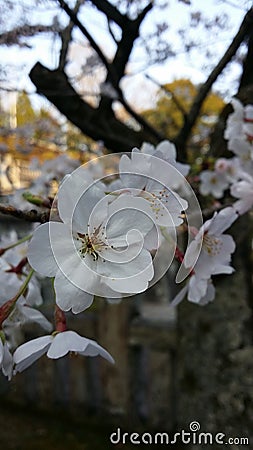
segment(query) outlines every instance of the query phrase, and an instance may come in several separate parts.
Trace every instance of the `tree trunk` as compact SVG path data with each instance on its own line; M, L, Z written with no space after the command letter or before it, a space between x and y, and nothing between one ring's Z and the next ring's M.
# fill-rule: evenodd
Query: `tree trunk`
M203 307L185 302L180 305L179 312L179 381L178 430L183 428L188 432L190 422L198 421L201 426L200 432L225 433L224 442L230 437L247 437L252 443L253 435L253 362L252 283L252 251L250 233L252 236L252 224L245 215L233 228L237 239L245 233L245 237L238 243L238 247L233 259L233 266L236 270L235 274L222 277L216 277L215 283L216 289L216 296L213 303ZM204 448L221 448L221 445L214 444ZM191 447L195 449L202 449L204 444Z

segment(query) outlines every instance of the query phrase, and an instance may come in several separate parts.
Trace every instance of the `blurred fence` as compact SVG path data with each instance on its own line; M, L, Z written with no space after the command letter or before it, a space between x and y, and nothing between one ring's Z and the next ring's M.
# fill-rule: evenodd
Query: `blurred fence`
M132 298L126 299L119 304L108 304L104 299L98 299L95 308L78 315L67 314L68 327L78 332L82 335L96 340L111 353L115 360L115 366L99 357L95 358L76 356L70 356L54 361L44 357L21 374L16 375L9 383L4 377L0 376L0 395L7 400L20 405L32 404L40 409L46 410L58 406L71 413L87 412L102 413L124 417L134 423L143 422L153 426L165 426L173 428L177 400L176 371L176 319L174 310L169 308L168 301L172 294L168 276L164 278L147 292ZM50 301L50 291L44 285L45 312ZM26 338L36 337L26 330ZM21 235L24 230L17 222Z

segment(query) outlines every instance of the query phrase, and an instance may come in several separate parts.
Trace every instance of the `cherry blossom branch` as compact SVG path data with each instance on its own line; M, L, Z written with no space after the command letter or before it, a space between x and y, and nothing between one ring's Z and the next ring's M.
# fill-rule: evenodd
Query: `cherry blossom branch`
M7 205L0 204L0 213L4 214L5 215L9 215L17 218L23 220L30 222L35 222L44 223L49 221L50 212L49 211L43 212L39 212L35 210L20 210L11 205L7 204Z

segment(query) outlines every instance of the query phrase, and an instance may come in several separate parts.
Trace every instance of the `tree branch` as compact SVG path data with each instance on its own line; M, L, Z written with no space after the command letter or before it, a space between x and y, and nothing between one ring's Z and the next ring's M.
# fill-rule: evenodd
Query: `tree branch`
M60 35L62 43L59 59L59 68L63 70L65 67L67 60L67 55L71 39L72 33L74 27L74 23L70 20L70 21L66 28L60 32ZM82 3L82 0L77 0L73 11L75 15L77 14L80 7Z
M130 19L125 15L121 14L119 10L114 6L106 0L100 1L102 0L92 0L92 4L95 6L108 17L108 19L112 20L113 21L123 29L128 21L130 21Z
M24 211L17 209L11 205L7 204L0 204L0 213L6 215L12 216L17 218L23 220L30 222L35 222L44 223L49 221L50 212L49 211L43 212L39 212L35 210L26 210Z
M192 129L196 121L203 103L211 88L213 84L226 66L231 60L242 43L247 35L251 32L253 23L253 7L247 13L237 33L232 42L223 56L217 65L213 70L209 76L206 81L201 87L198 92L187 116L184 124L174 141L179 151L180 156L182 161L186 159L186 142L190 135Z
M47 32L53 33L51 32L59 31L59 26L58 24L44 25L39 24L35 25L29 25L25 24L25 25L15 28L10 31L0 34L0 45L5 45L7 46L16 45L22 46L27 45L21 42L21 39L31 37L37 34Z
M115 86L116 79L116 75L113 70L110 64L104 54L91 35L88 31L83 25L80 21L77 16L71 8L66 4L64 0L58 0L59 3L61 7L67 14L70 18L73 23L77 26L82 33L88 40L93 48L94 49L106 68L110 76L113 86Z
M65 73L58 69L52 71L45 67L41 63L37 63L30 72L30 78L37 88L38 93L42 94L52 103L56 106L59 111L63 114L85 134L96 140L102 140L107 148L115 152L124 151L129 151L135 146L139 147L145 140L153 143L157 143L157 139L152 138L146 131L137 131L120 122L115 116L112 110L105 113L102 107L94 108L82 99L71 85Z

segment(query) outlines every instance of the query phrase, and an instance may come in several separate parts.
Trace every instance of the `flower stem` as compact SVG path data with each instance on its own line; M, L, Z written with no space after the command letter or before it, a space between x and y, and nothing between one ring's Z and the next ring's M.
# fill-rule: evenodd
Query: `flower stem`
M24 282L17 293L14 297L3 304L0 308L0 330L2 325L2 324L7 318L10 314L21 295L23 295L33 275L35 269L31 269Z
M178 246L176 244L175 253L175 257L181 264L183 261L184 257L184 253L180 250ZM166 228L162 227L161 226L161 230L162 234L167 241L169 243L170 243L174 245L175 243L172 237L166 232Z
M33 234L30 234L20 239L14 243L9 245L9 246L0 249L0 256L4 254L5 252L6 251L15 247L31 239L32 235Z
M20 288L18 292L14 298L16 299L16 302L20 296L23 295L26 290L27 287L35 271L33 270L35 269L31 269L26 278L23 284Z

